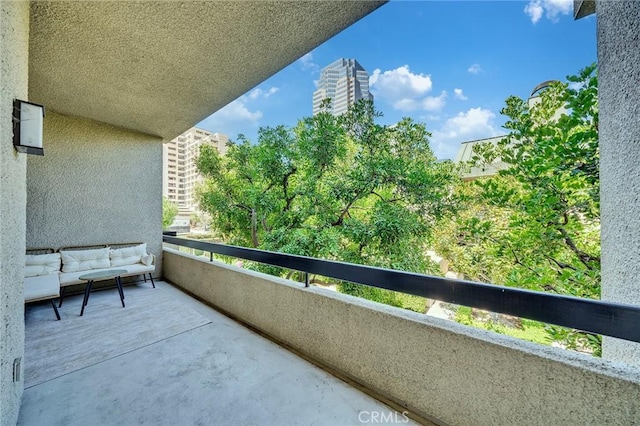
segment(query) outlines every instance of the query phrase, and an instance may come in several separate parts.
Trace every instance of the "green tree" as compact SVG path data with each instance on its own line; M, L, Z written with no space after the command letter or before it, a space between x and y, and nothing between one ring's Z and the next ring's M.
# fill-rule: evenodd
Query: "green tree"
M162 219L163 229L166 228L172 224L178 212L178 206L174 203L170 201L165 197L163 197L162 202Z
M502 113L509 118L505 126L510 133L497 144L481 144L474 148L475 155L473 165L486 165L499 158L509 166L493 177L472 182L457 189L461 205L452 221L442 223L437 241L437 251L451 261L453 270L464 273L470 279L588 298L600 298L600 241L598 118L596 66L592 65L581 71L579 75L568 77L568 83L555 83L541 93L537 101L531 102L515 97L508 98ZM582 342L576 342L576 333L565 334L563 338L568 345L593 343L594 336L581 336ZM560 329L554 328L555 337L562 337Z
M241 135L237 143L231 144L225 157L220 157L215 149L203 145L197 163L199 171L207 178L199 204L213 216L212 224L228 243L282 252L418 272L435 272L435 268L424 254L434 224L452 205L452 189L457 178L453 164L437 162L428 144L429 134L423 125L406 118L392 127L375 124L378 114L370 102L359 102L339 118L326 113L302 119L292 130L283 126L260 128L257 144L253 145ZM377 289L364 288L360 290L378 300ZM348 292L355 287L344 284L343 289Z

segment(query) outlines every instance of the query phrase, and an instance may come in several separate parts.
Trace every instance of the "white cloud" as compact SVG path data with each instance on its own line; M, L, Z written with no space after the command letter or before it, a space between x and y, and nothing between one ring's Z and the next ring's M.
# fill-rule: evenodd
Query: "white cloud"
M583 88L584 87L584 83L582 82L572 82L568 84L569 89L575 90L577 91Z
M300 63L302 69L305 70L310 70L311 72L315 72L319 71L320 67L313 61L313 56L311 52L309 52L303 56L298 60Z
M251 111L247 104L248 102L261 94L255 89L247 95L244 95L228 104L224 107L202 121L197 126L211 131L224 133L235 139L236 133L242 133L242 131L235 130L250 127L257 127L261 118L263 117L263 113L259 110Z
M418 97L427 93L432 89L432 83L430 75L420 74L415 74L411 72L407 64L396 69L382 72L378 69L374 70L370 80L370 85L375 94L379 96L392 99L413 98Z
M376 98L384 100L390 103L394 109L407 112L419 110L434 111L440 110L446 103L447 92L443 91L439 96L426 96L432 89L432 83L431 76L427 74L420 74L412 73L408 65L405 65L395 69L382 72L380 69L374 70L369 80L370 84L371 90Z
M252 108L253 102L262 102L279 91L279 87L273 86L266 89L257 87L246 94L238 98L202 121L196 126L215 132L225 133L233 139L239 133L245 133L251 128L257 128L260 124L263 114L259 109Z
M265 95L265 97L268 97L275 93L279 91L279 88L274 86L272 87L271 87Z
M573 9L573 0L532 0L525 6L524 11L531 19L532 23L536 24L543 16L543 15L553 22L557 22L559 15L567 15L571 13Z
M463 94L463 90L459 88L455 88L454 91L454 95L456 99L463 100L467 100L468 98Z
M280 88L274 86L272 87L266 91L259 88L256 88L251 91L248 95L249 99L254 100L260 98L260 97L267 98L273 94L275 94L279 89Z
M533 1L526 5L524 10L526 14L530 16L532 23L536 23L543 17L544 9L540 3L541 2Z
M467 71L470 73L474 74L478 74L483 71L480 65L481 64L474 63L469 67Z
M214 117L227 120L256 122L264 116L260 110L250 111L246 104L244 96L233 101L210 117Z
M249 91L248 97L253 100L257 99L262 93L262 90L259 88L255 88L257 89L253 89L250 93Z
M457 115L446 120L439 129L432 131L431 145L435 153L438 158L445 158L454 159L461 143L466 141L490 137L499 135L499 133L494 121L496 115L490 110L478 107L472 108L465 112L459 112Z
M418 109L419 109L419 102L413 99L405 98L393 102L393 105L392 103L394 109L404 111L414 111Z
M439 111L445 105L447 94L445 90L438 96L428 96L416 99L404 98L396 101L392 103L393 107L398 110L408 112L419 110L432 111Z
M422 109L429 111L438 111L443 108L446 102L447 95L447 91L442 91L439 96L428 96L421 101Z

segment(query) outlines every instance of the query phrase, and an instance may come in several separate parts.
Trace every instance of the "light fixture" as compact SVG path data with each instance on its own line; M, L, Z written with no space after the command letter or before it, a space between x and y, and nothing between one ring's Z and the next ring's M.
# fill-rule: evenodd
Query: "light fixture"
M23 153L39 155L44 155L44 151L42 146L44 107L45 106L33 103L15 99L13 107L13 140L15 149L19 152Z

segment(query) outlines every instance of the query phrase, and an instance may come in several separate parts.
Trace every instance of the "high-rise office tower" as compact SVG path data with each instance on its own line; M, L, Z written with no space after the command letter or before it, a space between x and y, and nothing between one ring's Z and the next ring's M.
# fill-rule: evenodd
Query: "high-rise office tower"
M364 99L373 101L373 96L369 91L369 76L366 70L354 59L347 59L341 58L322 69L317 89L313 95L313 114L315 115L321 111L321 105L323 100L327 98L331 98L331 108L328 110L334 115L339 115L347 111L348 107L360 99Z

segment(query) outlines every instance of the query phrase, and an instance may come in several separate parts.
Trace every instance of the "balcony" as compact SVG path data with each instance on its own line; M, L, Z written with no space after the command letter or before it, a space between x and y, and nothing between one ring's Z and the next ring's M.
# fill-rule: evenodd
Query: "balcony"
M146 343L144 347L129 347L132 328L161 321L169 309L124 327L118 316L109 313L113 294L96 292L81 323L84 332L72 330L79 302L68 300L61 323L54 321L49 306L43 313L60 334L52 334L64 345L55 352L24 344L23 285L24 247L56 247L122 241L149 241L149 249L161 260L161 145L379 6L380 2L321 2L229 2L214 8L203 2L124 2L115 8L105 2L3 2L0 18L3 60L2 89L6 99L21 98L46 105L45 157L25 157L6 142L2 149L0 292L3 298L0 338L0 424L15 424L31 360L54 358L88 347L110 355L88 366L72 361L70 371L46 370L60 375L26 387L21 424L106 424L215 423L298 424L375 423L371 416L352 419L353 409L361 413L367 408L357 402L343 410L332 400L329 409L345 414L341 417L325 417L325 399L338 392L340 402L351 402L351 394L337 390L330 375L298 373L298 358L270 344L264 359L251 350L257 343L245 343L228 333L227 322L216 323L219 332L188 341L187 335L211 331L212 326L204 325ZM174 283L244 323L381 398L449 424L635 424L640 417L639 368L521 342L415 314L189 256L167 249L162 273ZM602 211L607 216L607 232L603 233L603 252L609 262L602 280L608 299L640 305L637 277L640 270L638 208L638 135L637 122L638 89L632 82L638 65L637 32L638 16L635 2L602 2L598 4L598 50L601 68ZM165 65L182 63L186 46L192 51L212 51L214 55L228 60L211 61L207 54L184 75L184 68ZM238 347L254 374L241 386L238 369L228 361ZM284 390L283 378L290 367L297 374L286 383L311 375L320 380ZM640 346L630 347L625 343L612 359L639 360ZM127 309L116 309L127 314L152 312L135 308L134 288L127 289ZM188 24L195 16L212 31L196 32ZM269 356L281 352L288 367L283 372ZM26 374L12 375L12 364L22 359ZM0 104L3 117L11 116L12 102ZM198 97L184 87L187 80L200 89ZM3 141L11 141L11 127L2 126ZM91 345L93 335L110 345ZM593 317L594 323L610 321L611 316ZM108 341L107 327L116 325L116 331ZM201 375L203 366L220 375ZM92 330L87 325L107 313Z
M161 281L155 290L145 283L125 287L127 308L121 308L116 290L97 291L92 294L84 316L79 316L81 296L67 298L60 310L62 321L54 321L51 307L45 303L28 307L26 313L25 388L18 425L57 424L71 425L114 424L194 425L199 424L316 424L321 425L358 424L374 415L405 420L402 414L314 365L167 284Z
M357 424L372 423L473 424L632 424L640 415L640 369L470 328L455 323L270 276L175 250L168 246L163 249L163 274L166 280L153 289L143 283L126 287L126 309L121 309L115 289L93 293L84 317L79 317L81 296L65 299L59 323L46 303L26 309L25 388L18 424L111 424L115 415L122 424ZM195 245L220 253L274 259L272 253L167 237L166 242L188 246ZM335 274L357 271L356 281L389 279L395 271L336 263ZM277 254L279 258L312 271L320 260ZM622 325L615 333L626 334L623 320ZM394 283L410 287L407 280ZM634 318L636 307L626 313Z

